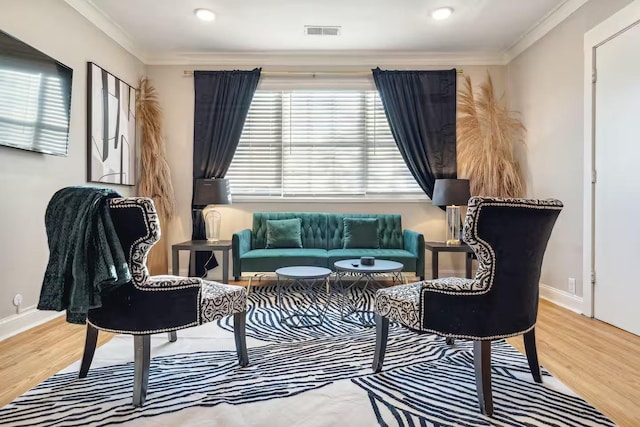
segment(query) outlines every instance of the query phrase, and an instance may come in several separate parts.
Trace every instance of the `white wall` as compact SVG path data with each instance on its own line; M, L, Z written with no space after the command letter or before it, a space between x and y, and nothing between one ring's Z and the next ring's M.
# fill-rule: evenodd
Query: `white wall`
M86 184L86 61L95 62L122 79L135 86L139 76L144 73L144 65L86 20L62 0L2 0L0 8L0 29L12 35L60 61L73 69L73 80L68 158L23 151L6 147L0 147L0 278L0 321L14 318L17 309L12 305L13 295L20 293L24 296L23 310L37 303L48 258L48 250L44 224L44 216L46 205L54 192L65 186ZM134 194L131 187L114 186L123 195Z
M230 65L225 67L199 66L148 66L148 74L157 88L165 119L164 128L166 133L168 160L171 170L173 184L176 192L177 210L177 217L167 228L169 244L191 239L191 200L194 94L192 77L183 75L184 69L250 69L254 66L245 66L241 67ZM438 208L433 207L427 199L420 201L400 202L396 200L386 203L357 202L351 203L329 201L299 202L237 203L216 208L222 213L221 239L230 239L234 232L252 226L252 213L256 211L296 211L396 213L402 215L403 228L422 232L427 240L444 240L444 213ZM501 66L487 67L458 65L471 77L474 84L480 84L489 70L499 95L505 90L506 76L506 68ZM464 274L464 259L462 254L442 254L440 258L440 269L451 274L453 269L459 274ZM181 270L186 273L188 255L185 251L181 256ZM357 70L370 70L376 63L359 65ZM210 273L210 277L221 279L220 267ZM429 253L427 256L426 276L430 277L431 266ZM434 68L449 69L454 66L443 66ZM324 66L330 70L336 70L335 66ZM395 68L408 69L404 64ZM321 67L314 67L314 71L322 71ZM279 66L278 71L283 69L287 66ZM393 69L385 65L385 69Z
M507 69L508 92L511 108L521 112L523 121L528 130L525 164L529 195L533 197L554 197L563 201L565 205L551 237L545 257L541 280L545 284L563 290L568 290L568 277L576 278L576 290L578 295L582 295L583 283L582 271L583 227L583 121L584 95L583 80L584 56L584 33L632 1L630 0L591 0L529 48L509 63Z

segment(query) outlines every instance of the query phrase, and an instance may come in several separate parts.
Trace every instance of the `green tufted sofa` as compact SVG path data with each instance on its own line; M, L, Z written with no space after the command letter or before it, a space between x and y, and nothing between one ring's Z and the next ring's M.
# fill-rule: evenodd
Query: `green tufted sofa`
M425 265L425 255L424 236L414 231L401 229L401 215L389 214L355 214L307 212L303 213L287 212L256 212L253 216L253 228L240 231L234 234L232 240L233 274L237 281L244 272L273 272L280 267L305 265L327 267L332 269L336 261L367 256L401 262L404 266L403 272L413 272L423 280ZM378 218L378 230L380 249L343 249L343 218ZM301 232L302 248L290 248L266 249L266 221L287 219L298 218L302 219Z

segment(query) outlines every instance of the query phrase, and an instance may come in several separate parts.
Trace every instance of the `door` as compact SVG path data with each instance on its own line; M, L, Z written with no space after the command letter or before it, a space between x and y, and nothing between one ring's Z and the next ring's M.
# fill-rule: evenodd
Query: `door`
M594 266L595 275L594 298L594 317L640 336L640 239L640 25L636 24L597 47L595 54L596 73L595 94L595 134L594 161L596 173L596 181L594 189Z

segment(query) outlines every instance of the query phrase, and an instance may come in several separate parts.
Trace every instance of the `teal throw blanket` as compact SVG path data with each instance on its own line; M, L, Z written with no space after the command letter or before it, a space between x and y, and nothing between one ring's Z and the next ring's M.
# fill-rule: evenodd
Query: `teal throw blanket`
M110 189L87 187L67 187L55 193L48 205L45 216L45 223L50 253L38 304L39 310L67 310L67 319L68 323L85 324L88 309L101 307L101 294L131 281L131 276L126 259L112 222L107 203L108 198L121 197L118 193Z

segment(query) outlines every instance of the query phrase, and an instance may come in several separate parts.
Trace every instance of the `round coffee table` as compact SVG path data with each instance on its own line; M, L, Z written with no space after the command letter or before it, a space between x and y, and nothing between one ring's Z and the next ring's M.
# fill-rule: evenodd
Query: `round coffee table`
M277 278L277 303L280 314L280 322L295 328L318 326L323 322L331 297L327 287L326 301L322 304L321 297L321 292L318 288L324 289L324 285L328 284L328 278L332 272L329 268L310 266L294 266L280 268L275 271ZM300 292L287 292L292 289L296 291L300 288Z
M377 277L384 274L391 275L394 282L403 283L402 274L403 264L399 262L380 259L376 259L373 265L369 266L360 264L360 259L348 259L334 262L334 266L336 273L336 283L341 293L341 319L348 322L366 326L374 326L373 312L369 308L369 304L367 303L365 291L370 287L382 287L383 285L378 282ZM364 285L360 294L351 295L354 288L364 281ZM346 287L343 281L344 276L352 276L356 279Z

